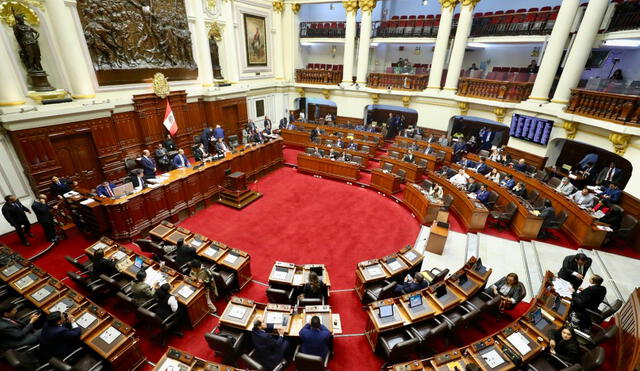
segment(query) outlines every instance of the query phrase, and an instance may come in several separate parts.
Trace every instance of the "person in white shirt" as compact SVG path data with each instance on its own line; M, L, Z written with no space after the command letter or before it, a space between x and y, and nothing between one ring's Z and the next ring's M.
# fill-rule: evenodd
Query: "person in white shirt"
M560 184L557 186L555 190L565 196L570 196L575 191L575 187L571 184L569 178L567 177L563 177Z
M450 182L457 186L458 188L462 188L463 187L467 184L467 180L469 176L465 173L464 169L460 169L456 175L455 175L450 178Z
M499 183L500 181L500 173L497 169L493 168L491 172L486 174L485 177L493 181L494 182Z
M577 204L582 207L591 208L595 205L595 198L594 194L590 193L586 187L583 189L577 191L570 196L571 200Z

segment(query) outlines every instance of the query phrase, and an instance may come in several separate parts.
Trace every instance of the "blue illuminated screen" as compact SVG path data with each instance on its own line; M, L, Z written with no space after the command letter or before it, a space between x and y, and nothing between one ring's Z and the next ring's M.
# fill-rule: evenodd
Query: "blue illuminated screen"
M512 121L510 127L510 136L543 145L547 145L553 125L553 121L519 114L513 114Z

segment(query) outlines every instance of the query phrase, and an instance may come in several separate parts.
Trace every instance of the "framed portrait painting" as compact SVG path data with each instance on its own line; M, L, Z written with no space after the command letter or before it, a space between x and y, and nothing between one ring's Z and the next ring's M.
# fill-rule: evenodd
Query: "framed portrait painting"
M267 43L266 24L265 17L263 17L247 14L243 14L244 18L245 40L247 67L260 66L267 66L268 62L267 55Z

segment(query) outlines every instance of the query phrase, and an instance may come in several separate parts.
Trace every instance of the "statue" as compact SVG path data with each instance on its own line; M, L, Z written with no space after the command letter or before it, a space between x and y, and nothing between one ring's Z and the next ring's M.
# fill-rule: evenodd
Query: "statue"
M221 69L219 57L219 52L218 48L217 43L214 37L210 37L209 40L211 59L213 70L214 79L219 80L223 80L224 78L221 73Z
M55 89L49 85L46 72L43 69L41 63L41 52L38 44L39 34L37 31L25 23L24 15L18 14L13 14L16 22L13 28L14 34L19 45L20 49L19 53L21 60L24 65L31 80L31 84L34 90L39 91L50 91Z

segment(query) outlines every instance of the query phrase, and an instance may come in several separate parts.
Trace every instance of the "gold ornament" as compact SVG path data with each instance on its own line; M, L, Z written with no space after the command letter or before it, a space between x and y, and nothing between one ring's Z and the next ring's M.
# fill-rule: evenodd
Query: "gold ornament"
M39 17L32 7L36 7L44 11L44 7L40 1L30 0L7 1L0 0L0 19L9 26L12 27L15 25L15 20L14 15L23 15L27 24L35 26L40 23Z
M495 107L493 111L496 117L496 121L501 122L503 122L504 118L506 114L506 108L499 107Z
M575 139L578 129L578 123L571 121L566 121L563 123L563 127L566 133L566 137L569 139Z
M467 102L458 102L458 107L460 110L462 116L466 116L468 112L469 108L469 103Z
M322 90L322 92L323 95L325 100L329 100L330 98L330 90L326 89Z
M170 89L167 78L163 74L158 72L154 75L153 80L153 86L152 86L154 94L163 99L167 97L170 93Z
M300 97L305 97L305 92L304 88L296 88L296 91Z
M372 101L373 104L378 104L380 98L380 94L376 93L372 93L370 94Z
M294 14L298 14L298 13L300 10L300 4L295 3L291 3L291 10L292 10Z
M626 134L614 133L609 134L609 139L613 145L615 153L621 156L624 155L630 143L631 135Z
M458 0L439 0L439 1L443 10L449 8L454 9L458 3L460 1Z
M214 13L217 5L217 0L206 0L206 7L209 12Z
M474 8L480 0L460 0L461 4L464 8L464 6L469 6L472 8Z
M223 26L217 22L214 22L210 24L209 36L214 38L217 42L222 40L222 31L221 29Z
M284 9L284 1L282 0L278 0L280 1L273 1L272 4L274 12L278 13L282 13Z
M404 107L409 107L411 99L411 97L409 96L403 96L402 98L402 102Z
M363 12L367 12L371 13L372 11L376 6L376 4L377 0L360 0L358 3L358 5Z
M358 8L358 1L356 0L347 0L342 2L347 14L351 14L351 13L355 14L357 12Z

